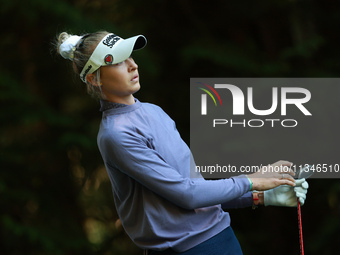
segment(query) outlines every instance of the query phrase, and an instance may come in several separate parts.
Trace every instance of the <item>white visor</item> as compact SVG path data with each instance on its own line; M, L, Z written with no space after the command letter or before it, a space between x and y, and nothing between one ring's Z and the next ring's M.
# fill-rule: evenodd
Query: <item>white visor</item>
M80 74L81 80L86 83L86 76L94 72L102 66L110 65L119 63L129 58L133 50L138 50L144 48L147 42L146 38L142 35L135 36L127 39L124 39L112 33L105 36L99 43L93 52L91 56Z

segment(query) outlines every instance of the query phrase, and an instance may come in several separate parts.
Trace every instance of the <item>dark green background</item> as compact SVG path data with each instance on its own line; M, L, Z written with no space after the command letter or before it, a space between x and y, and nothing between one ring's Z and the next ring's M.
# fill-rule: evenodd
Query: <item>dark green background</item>
M96 144L96 135L101 116L98 103L86 95L84 86L72 72L70 63L59 56L52 49L51 43L59 32L66 31L76 34L80 34L104 29L124 37L143 34L149 39L147 47L133 56L139 65L142 90L136 94L139 99L160 105L176 122L183 139L189 144L189 77L338 77L340 73L339 64L339 45L340 5L335 0L221 1L152 0L148 1L100 0L0 0L1 35L0 46L1 51L0 72L1 97L0 167L0 254L104 254L141 254L123 231L114 208L110 184L106 175ZM232 225L246 254L299 254L296 208L260 208L255 211L247 208L231 211ZM311 180L307 201L303 209L303 222L306 254L336 254L340 248L339 180Z

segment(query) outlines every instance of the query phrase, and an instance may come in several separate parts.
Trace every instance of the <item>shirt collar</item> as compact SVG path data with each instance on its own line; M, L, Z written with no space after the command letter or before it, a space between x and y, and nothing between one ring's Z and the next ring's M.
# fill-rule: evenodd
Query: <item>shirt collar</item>
M100 110L101 112L111 109L119 108L128 106L129 105L118 103L112 102L104 100L100 100L100 106L101 104Z

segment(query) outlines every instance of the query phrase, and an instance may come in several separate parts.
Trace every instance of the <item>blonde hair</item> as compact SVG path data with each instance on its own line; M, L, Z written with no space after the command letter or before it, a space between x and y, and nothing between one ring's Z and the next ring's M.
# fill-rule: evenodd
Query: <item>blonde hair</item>
M83 35L77 44L73 53L73 69L75 73L79 76L82 70L92 54L94 50L98 44L109 32L105 31L99 31L97 32ZM96 98L104 98L100 86L95 86L88 82L86 82L87 88L87 92L92 96ZM72 35L65 32L59 34L56 45L58 54L60 45ZM99 80L100 74L98 68L96 77L99 84Z

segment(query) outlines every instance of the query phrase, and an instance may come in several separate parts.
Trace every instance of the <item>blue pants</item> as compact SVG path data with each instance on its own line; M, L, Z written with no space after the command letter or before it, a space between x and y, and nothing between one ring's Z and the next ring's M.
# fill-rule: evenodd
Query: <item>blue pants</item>
M167 249L163 251L157 251L149 250L149 255L179 255L177 254L184 255L241 255L243 254L239 243L231 227L229 227L224 230L218 234L202 243L184 252L176 252L171 249Z

